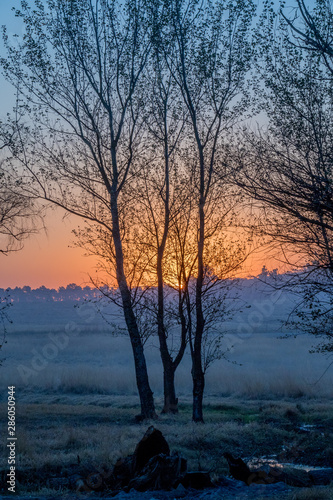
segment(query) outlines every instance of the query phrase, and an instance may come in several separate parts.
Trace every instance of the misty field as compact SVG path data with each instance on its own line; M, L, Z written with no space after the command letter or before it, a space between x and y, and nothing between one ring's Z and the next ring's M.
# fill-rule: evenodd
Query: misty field
M38 391L62 393L70 392L86 394L137 395L133 357L121 310L111 303L94 304L83 300L48 300L16 301L14 291L14 302L10 312L13 323L8 326L7 342L0 353L3 360L1 371L1 389L13 384L23 392ZM207 369L205 396L288 397L333 397L333 373L330 356L308 352L318 345L321 339L299 331L287 330L282 324L294 306L295 298L286 292L272 292L270 287L253 280L243 280L238 288L231 290L228 299L233 308L232 318L221 318L213 327L209 336L221 336L221 351L224 356L216 361ZM144 343L151 385L156 397L162 396L163 386L162 367L157 336L152 336ZM179 397L189 396L192 390L190 353L188 348L176 374L176 384ZM177 346L179 335L176 326L168 344Z
M88 331L76 335L68 340L66 347L60 348L67 342L62 333L45 334L39 333L13 333L8 340L2 370L1 387L4 391L8 385L14 385L24 392L32 390L60 393L126 395L136 395L135 374L128 337L117 337L96 331ZM258 333L243 337L227 333L224 339L226 349L230 349L226 359L218 360L207 370L206 395L220 397L235 395L250 397L333 397L332 370L329 369L329 359L320 354L307 352L314 345L314 339L308 335L303 335L281 339L275 334ZM146 349L149 373L153 391L157 397L162 396L162 368L159 356L157 338ZM191 394L190 356L186 355L176 375L178 393L180 399ZM61 347L54 345L57 339Z
M8 326L7 342L0 354L4 358L0 383L2 388L13 385L22 390L53 391L59 393L70 392L86 394L133 395L137 393L132 352L121 310L111 303L98 304L98 310L92 302L68 300L58 301L40 299L31 301L16 300L10 311L13 323ZM233 308L233 317L215 323L210 336L221 336L221 352L225 354L207 369L205 392L207 396L286 397L333 397L333 373L330 356L308 352L318 345L321 339L299 331L287 329L282 325L294 305L296 299L286 292L271 292L271 288L254 280L243 280L239 288L231 291L228 299ZM161 397L163 388L162 367L157 336L152 336L144 343L151 385L156 397ZM188 349L176 373L176 384L179 398L190 395L192 390L190 353ZM179 333L175 327L174 335L169 338L170 346L178 341Z

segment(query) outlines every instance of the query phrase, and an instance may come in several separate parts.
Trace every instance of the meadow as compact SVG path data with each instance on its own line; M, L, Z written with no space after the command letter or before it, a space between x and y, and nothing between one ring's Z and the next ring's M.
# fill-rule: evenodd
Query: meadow
M162 431L168 442L172 451L177 451L187 458L189 470L202 470L209 471L213 480L230 473L223 454L226 450L237 456L241 456L255 466L263 459L272 460L276 463L328 467L333 465L333 419L331 402L325 399L309 397L287 398L255 398L231 396L219 397L207 396L205 408L205 425L191 423L191 402L189 397L183 397L178 415L159 415L158 421L135 424L135 416L139 410L136 396L123 396L100 394L55 393L20 391L18 395L17 414L17 465L22 474L18 476L18 494L35 494L39 498L51 495L62 498L66 492L55 487L50 479L55 471L65 470L77 463L78 457L83 464L99 469L112 467L118 459L132 453L148 426L152 424ZM299 488L288 495L290 499L331 499L333 490L329 486L322 488ZM3 443L1 456L6 456L6 449ZM162 408L162 399L157 397L157 405ZM1 403L1 413L5 412L5 403ZM0 469L4 470L6 463L2 463Z

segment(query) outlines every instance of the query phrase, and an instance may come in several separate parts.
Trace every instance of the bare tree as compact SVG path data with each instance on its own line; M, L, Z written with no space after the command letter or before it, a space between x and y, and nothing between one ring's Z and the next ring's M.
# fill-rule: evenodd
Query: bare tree
M153 395L149 385L143 346L134 312L127 278L123 242L128 224L125 188L133 170L133 160L140 150L140 137L144 104L140 96L150 45L147 32L148 14L145 0L134 1L92 0L76 1L49 0L46 4L36 0L34 8L24 2L16 14L22 17L26 30L23 40L16 45L10 44L4 30L4 39L8 52L2 63L6 76L16 87L29 120L30 132L24 137L24 150L16 155L28 179L26 187L33 194L89 221L95 223L109 234L115 261L115 272L134 357L137 383L143 418L155 417Z
M161 358L163 367L164 403L163 412L178 412L178 401L175 388L175 372L183 357L186 346L186 329L183 323L181 329L179 346L174 353L168 343L169 334L166 317L166 298L167 290L165 286L168 267L172 265L165 255L168 244L169 232L177 212L177 200L180 194L178 174L179 170L179 145L183 137L185 114L178 90L163 56L165 51L169 52L171 45L162 36L165 11L164 5L160 10L157 2L152 5L151 17L152 21L152 65L153 71L147 83L150 91L146 122L148 130L148 141L147 150L151 150L151 157L142 168L138 183L137 199L143 215L140 223L146 227L146 244L151 240L152 261L150 267L152 274L156 276L157 292L157 300L156 315L152 312L152 317L156 319Z
M204 388L204 367L203 339L209 323L209 308L205 309L204 300L213 284L219 283L226 273L211 269L211 253L225 236L235 201L221 167L222 136L243 113L248 103L245 81L252 54L249 33L254 8L253 3L242 0L212 2L192 0L168 2L94 0L74 1L49 0L46 5L38 0L33 10L25 1L17 13L25 21L26 33L18 46L10 44L4 31L8 55L2 62L6 75L23 98L18 106L32 122L14 153L17 167L23 172L22 183L27 192L61 207L85 219L87 227L78 235L99 254L118 285L125 319L132 345L143 417L153 417L155 413L152 393L149 385L141 335L135 312L135 304L143 282L149 283L153 267L158 290L157 321L162 356L170 398L175 399L172 388L174 373L179 357L173 359L166 341L165 288L174 268L178 274L178 310L182 328L179 356L184 351L186 334L190 331L193 385L193 420L203 421L202 404ZM191 212L188 204L177 221L177 208L171 206L170 172L176 163L173 158L180 131L184 134L178 161L183 163L184 191L190 186ZM146 182L149 217L146 224L138 224L136 179ZM181 112L187 119L172 132L173 113L178 114L172 93L176 87L181 97ZM155 169L142 170L143 162L150 161L156 144L160 177L156 183ZM148 204L157 201L161 218L148 238L149 222L156 220L156 210ZM145 99L152 97L151 116L147 118ZM195 301L189 286L195 275ZM230 268L236 268L244 258L237 257ZM154 73L153 82L146 76L148 69ZM146 144L153 136L154 140L147 153ZM188 257L188 249L196 247L195 253ZM146 92L147 80L153 92Z
M145 152L133 161L135 166L132 177L127 182L123 189L128 224L123 234L123 251L126 256L126 274L129 279L134 309L142 314L142 306L149 308L152 322L156 322L164 373L164 411L178 409L174 382L175 372L183 356L188 336L193 345L193 336L189 335L193 321L194 304L193 289L188 287L193 274L198 272L198 247L197 243L198 227L198 172L196 155L192 154L190 144L195 144L188 106L179 90L180 81L176 75L172 61L179 48L173 35L175 26L172 25L168 3L161 2L152 4L151 15L151 32L152 46L149 77L147 74L144 96L147 102L145 109L145 136L140 138ZM221 103L216 112L213 96L210 106L218 116L213 115L211 128L207 133L206 142L207 150L213 145L212 156L207 158L211 162L205 206L206 211L205 222L208 228L204 237L206 242L205 259L205 281L200 293L208 298L214 280L219 283L217 275L225 277L227 273L217 271L214 275L207 270L219 260L208 252L208 239L215 239L221 243L214 248L222 254L221 235L222 226L226 230L234 201L231 192L221 189L220 178L212 178L219 135L222 129L222 116L224 112L224 127L233 121L232 114L224 107L234 98L244 81L244 74L248 68L247 61L241 66L240 60L236 80L226 80L229 87L219 87ZM115 258L107 229L97 227L94 223L79 233L81 243L91 253L97 254L103 261L102 267L109 273ZM173 349L170 334L175 322L180 322L179 348ZM224 43L239 20L237 17L234 24L225 23ZM219 35L215 33L217 37L213 50L221 50ZM250 19L245 15L240 23L243 27ZM205 327L201 337L200 350L204 335L210 330ZM244 259L237 252L237 266ZM237 267L235 258L228 271ZM223 18L216 13L215 23ZM238 103L237 113L241 113L242 105ZM113 292L108 295L113 301L115 297ZM203 314L208 317L208 307ZM190 35L195 35L195 26ZM239 58L245 56L241 51ZM198 85L193 91L199 91ZM201 96L203 102L207 97ZM150 283L152 288L147 292Z
M159 290L158 261L159 237L164 228L165 216L161 195L164 176L156 166L151 173L150 167L144 176L144 168L141 173L144 178L137 179L139 224L141 228L145 228L145 236L140 244L149 249L151 255L149 267L152 287L144 296L140 311L147 310L154 325L159 320L163 323L162 340L161 332L157 329L164 372L164 411L177 411L177 403L175 383L175 373L183 357L187 343L193 355L196 323L196 306L197 244L198 227L197 206L197 192L194 180L195 168L190 174L181 162L186 156L182 148L176 165L173 158L170 174L170 215L168 231L164 250L162 271L163 287L162 291L163 309L161 314L161 296ZM204 375L213 361L222 357L221 342L223 335L223 324L230 316L232 308L226 297L232 282L227 279L233 275L245 258L246 252L244 243L238 235L232 235L232 227L235 223L236 213L234 207L236 199L226 199L226 188L222 191L221 186L216 184L212 187L206 215L205 258L204 282L202 293L202 300L205 322L201 345L202 349L202 364ZM165 357L169 358L166 364Z
M295 311L313 332L331 334L333 305L332 296L333 270L333 202L332 150L333 145L332 124L332 83L329 50L332 46L330 36L332 18L329 2L317 2L314 11L310 14L302 1L297 1L301 18L289 20L284 12L279 14L269 9L264 12L260 32L262 53L258 59L257 71L264 85L260 91L262 107L268 118L268 127L255 132L245 131L241 138L241 143L232 152L230 162L234 169L235 180L251 197L255 205L262 210L262 224L260 228L280 254L282 249L285 261L297 272L291 273L287 282L282 284L301 294L302 299ZM297 23L303 21L303 27Z
M126 210L127 228L123 235L123 248L128 282L131 293L133 306L138 322L145 328L140 328L141 337L147 339L147 332L152 333L157 325L156 332L159 340L164 382L164 403L163 412L177 412L178 408L174 382L176 370L183 356L186 345L186 332L182 329L180 344L176 354L170 351L168 340L169 334L167 324L165 306L166 295L170 295L165 285L165 279L170 262L165 260L165 251L168 240L169 230L178 207L180 195L184 202L184 186L180 186L178 179L179 145L183 138L184 122L184 113L177 88L168 70L161 52L160 21L160 12L155 11L157 5L153 4L151 11L152 24L150 34L152 42L152 48L149 59L149 69L144 78L144 90L141 98L145 99L144 120L145 134L141 138L141 155L132 161L135 166L133 174L124 187L124 195L126 199ZM100 260L100 274L98 280L94 282L108 298L117 304L121 305L112 286L115 282L114 269L115 256L108 231L94 224L89 224L89 228L84 228L76 232L78 244L86 249L89 254L97 255ZM146 320L150 316L150 324Z
M1 140L0 147L0 151L3 157L0 161L0 254L5 255L11 252L20 250L23 246L23 242L29 235L37 230L37 217L41 222L41 206L37 209L36 205L31 197L21 189L20 177L18 177L16 171L11 168L10 164L5 158L6 152L17 139L17 131L21 128L17 123L13 128L10 123L5 123L0 121L0 134Z
M202 406L205 382L202 361L202 344L206 321L203 303L203 292L205 284L205 270L209 264L205 262L205 243L207 239L206 223L210 208L213 204L212 188L216 182L216 169L223 146L221 137L224 131L234 123L244 111L248 98L243 94L246 75L248 71L252 53L249 36L254 7L252 2L237 1L199 2L195 0L178 0L167 6L169 23L164 26L164 37L173 39L174 49L165 53L167 64L178 86L189 114L188 127L188 143L196 150L195 167L195 181L197 192L197 231L196 297L195 302L196 319L192 355L193 401L193 421L203 421Z
M23 248L24 240L32 233L36 231L36 219L37 217L36 210L33 206L31 199L27 196L23 196L15 187L11 187L6 179L6 173L1 172L2 169L0 165L0 254L6 255L11 252L19 250Z
M174 321L169 322L172 315L174 319L178 315L172 313L172 308L178 311L179 304L175 303L173 290L179 290L180 285L174 268L176 264L170 251L172 231L179 208L180 198L184 204L187 193L181 192L181 186L179 182L179 171L175 164L175 158L168 153L169 144L164 150L165 154L164 171L151 161L146 168L142 168L140 176L137 180L136 189L141 228L145 230L145 237L140 243L146 247L150 255L149 264L150 281L152 285L149 295L150 299L148 306L151 314L151 321L157 325L157 333L159 341L161 358L163 366L164 403L163 412L178 412L178 401L175 388L175 372L183 357L186 348L187 332L185 325L181 326L179 337L176 341L176 335L171 335L170 330L174 330ZM173 296L172 307L170 301Z

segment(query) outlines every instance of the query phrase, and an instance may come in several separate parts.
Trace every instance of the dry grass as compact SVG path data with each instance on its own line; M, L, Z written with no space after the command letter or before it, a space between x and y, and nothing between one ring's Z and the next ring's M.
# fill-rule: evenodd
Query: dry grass
M239 366L221 362L208 371L206 382L206 394L213 396L243 396L247 398L294 398L307 396L313 398L333 397L333 377L327 376L317 383L307 380L301 372L287 367L282 371L265 368L261 370L254 370L250 367ZM47 368L28 379L28 385L36 390L40 389L47 392L52 392L56 391L60 394L68 392L75 394L93 394L133 395L137 392L134 372L127 365L107 367L103 366L90 366L72 363L74 365L50 364ZM21 379L15 366L4 366L0 384L0 390L5 390L7 386L14 384L19 389L23 389L27 386ZM179 368L176 378L178 393L183 396L191 393L190 367L185 364ZM161 367L156 364L150 368L150 382L155 394L162 395L162 388ZM317 375L312 375L312 379L316 382L320 376L320 371Z
M172 450L177 450L187 457L191 469L204 469L220 474L227 474L227 465L222 455L225 450L246 457L276 454L286 461L309 463L313 465L333 465L333 420L330 403L307 400L297 403L290 401L264 401L227 398L221 401L211 398L206 406L206 423L202 425L192 423L190 401L180 404L180 414L175 416L161 415L155 425L164 433ZM40 400L46 397L40 394L29 395L22 396L17 408L17 439L18 463L21 468L64 465L76 462L78 454L82 461L111 465L120 457L132 453L149 423L135 425L134 418L139 411L135 398L127 397L98 396L84 397L76 395L50 396L42 404ZM317 425L320 421L320 430L302 434L299 430L301 424ZM5 456L5 448L0 455Z
M176 382L180 403L180 413L176 416L161 415L155 425L164 433L172 450L179 450L188 460L189 470L208 470L215 475L228 474L227 464L222 455L225 450L246 458L276 455L281 461L333 467L333 417L332 413L333 379L329 371L320 379L326 367L325 358L307 354L308 345L303 345L304 339L283 341L271 336L253 335L237 343L230 356L240 364L232 364L222 360L213 365L207 373L205 407L206 424L200 425L191 424L191 388L190 359L187 355L178 370ZM27 343L27 335L12 334L6 353L8 357L1 370L0 390L0 413L6 415L6 386L15 384L17 392L17 462L19 469L66 466L77 462L78 454L83 463L112 466L119 457L131 454L150 423L135 424L135 417L139 410L132 356L126 338L115 338L96 332L74 340L42 369L25 384L18 370L19 365L32 366L33 357L32 350L40 352L49 340L45 335L32 333ZM157 348L146 349L150 380L158 408L162 408L162 370ZM0 450L1 470L5 467L6 447L3 441ZM299 428L305 424L316 426L311 432L302 433ZM325 495L327 489L318 489L318 495Z
M179 415L160 415L158 421L136 424L134 418L139 412L136 397L126 396L65 394L61 395L26 391L18 394L17 415L17 464L19 470L65 467L76 462L79 455L82 464L91 464L98 467L105 465L111 467L119 457L131 454L147 428L152 423L164 433L172 451L179 450L188 460L189 470L209 470L214 477L228 474L228 468L222 452L227 451L247 459L258 457L275 455L282 461L315 465L333 465L333 422L331 402L305 398L301 400L268 400L207 397L205 410L206 420L204 425L191 423L191 402L189 398L182 398ZM324 499L332 498L332 488L313 488L299 491L289 500ZM320 429L305 433L298 431L302 424L319 425ZM20 489L21 493L35 491L37 487L32 484L28 487L23 484ZM1 457L7 456L4 443L0 452ZM54 494L44 487L44 496ZM5 404L1 403L0 410L4 415ZM162 399L157 399L158 406L162 408ZM4 461L0 468L5 469Z

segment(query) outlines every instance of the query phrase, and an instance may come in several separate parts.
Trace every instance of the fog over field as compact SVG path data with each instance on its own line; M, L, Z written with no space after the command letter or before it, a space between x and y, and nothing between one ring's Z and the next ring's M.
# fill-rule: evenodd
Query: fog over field
M10 292L13 303L9 313L13 322L8 328L7 341L2 350L1 386L14 385L19 389L65 392L135 395L137 391L132 353L121 310L110 302L103 309L103 314L107 316L108 324L93 303L84 300L85 292L55 300L50 292L23 294L16 289ZM214 362L208 369L205 395L287 396L333 396L333 372L329 366L330 358L321 354L310 354L309 349L320 341L314 337L303 333L282 338L287 333L296 333L286 329L281 325L292 309L296 299L286 292L274 291L268 286L256 280L241 280L237 290L233 289L229 298L235 311L233 319L216 325L215 335L224 332L222 344L225 357ZM162 396L162 370L157 337L151 336L145 344L145 349L152 388L157 397ZM177 372L176 383L179 396L190 396L192 390L190 354L188 350Z

